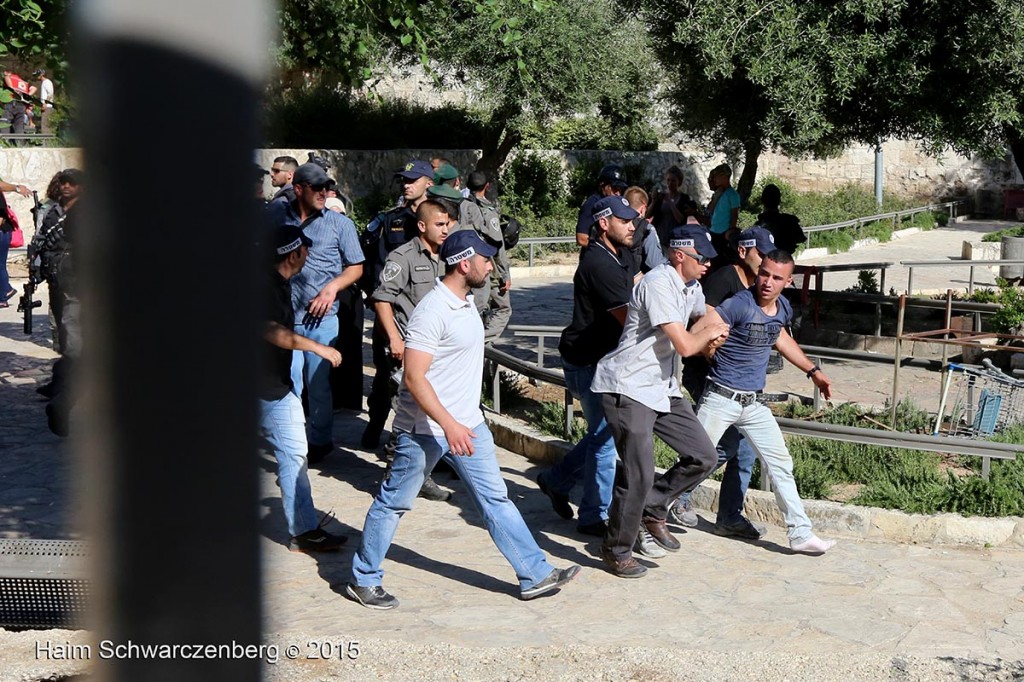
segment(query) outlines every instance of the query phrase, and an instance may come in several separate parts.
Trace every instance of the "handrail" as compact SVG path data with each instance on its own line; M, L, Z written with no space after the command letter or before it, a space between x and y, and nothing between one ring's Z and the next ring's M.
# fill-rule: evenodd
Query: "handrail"
M1014 459L1017 453L1024 453L1024 445L937 436L933 435L885 431L860 427L853 427L777 417L777 421L783 433L795 436L852 442L903 449L944 452L998 459ZM566 388L565 378L561 371L540 367L492 347L487 347L484 356L495 364L494 389L497 395L500 385L500 374L502 367L529 378ZM571 422L572 407L570 395L566 394L566 426ZM809 355L818 355L817 349L804 347ZM500 400L494 400L495 411L500 412ZM844 354L853 352L843 350ZM821 349L831 351L835 349Z
M924 212L948 208L951 218L955 216L957 205L966 203L966 199L953 201L935 204L857 218L837 223L806 227L802 227L804 233L810 233L841 229L845 227L858 227L866 223L875 222L882 220L893 220L907 216L911 216ZM565 236L524 237L519 240L519 244L528 246L528 258L529 266L533 268L534 258L534 247L540 245L563 244L574 244L576 240L575 234Z
M968 287L968 294L973 293L974 287L974 276L976 267L987 267L1009 265L1024 265L1024 259L999 259L977 260L953 259L936 259L934 260L910 260L900 261L900 265L908 268L908 282L906 292L908 296L912 294L913 273L915 268L944 267L958 266L970 268Z

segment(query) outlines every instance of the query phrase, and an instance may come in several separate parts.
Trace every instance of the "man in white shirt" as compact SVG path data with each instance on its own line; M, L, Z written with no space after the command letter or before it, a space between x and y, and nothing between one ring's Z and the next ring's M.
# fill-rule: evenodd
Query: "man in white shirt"
M512 566L519 581L521 599L528 600L564 586L578 574L579 566L557 569L550 565L508 494L496 458L496 448L478 403L483 369L484 329L469 291L488 279L497 249L487 243L472 229L452 233L442 243L440 255L445 264L445 275L415 308L405 331L404 379L393 424L397 442L392 468L368 512L364 524L361 544L353 559L352 580L346 587L346 595L368 608L383 610L398 607L398 600L382 588L382 564L402 516L412 505L426 477L443 456L456 470L482 514L493 541Z
M33 74L40 80L40 84L38 94L41 101L41 133L48 134L52 132L50 122L53 110L54 88L52 81L46 75L46 70L40 69Z
M677 356L691 356L723 342L729 330L719 319L710 325L702 318L687 332L688 321L705 315L704 296L697 280L706 273L711 259L717 255L704 227L687 225L671 229L666 256L670 262L653 268L634 289L618 346L599 361L590 390L598 393L622 463L617 472L605 538L601 550L602 559L611 573L624 578L641 578L648 570L631 556L633 548L652 559L680 550L680 544L666 528L668 506L685 490L690 489L710 471L718 459L715 447L680 390L675 371ZM676 464L655 480L654 433L680 455Z

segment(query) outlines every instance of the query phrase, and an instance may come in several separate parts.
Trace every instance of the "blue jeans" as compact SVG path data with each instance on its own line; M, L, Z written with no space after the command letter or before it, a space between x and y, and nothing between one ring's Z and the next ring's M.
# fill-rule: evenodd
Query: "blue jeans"
M744 435L761 458L772 480L777 503L787 526L788 536L791 542L803 542L812 536L812 526L798 493L793 475L793 463L778 424L768 407L757 402L744 407L734 400L706 390L700 401L698 408L698 419L707 431L712 442L717 442L729 426L735 425Z
M306 390L309 409L309 444L314 445L326 445L333 442L333 408L330 381L330 363L314 353L294 351L291 372L294 394L301 398L304 386ZM295 324L294 332L327 346L333 347L338 336L338 316L328 315L322 318L312 318Z
M426 476L444 455L455 469L468 490L496 546L513 568L522 589L528 589L543 580L554 570L539 547L517 508L510 500L497 462L494 441L485 423L474 428L474 454L470 456L451 456L446 439L428 434L413 434L397 431L397 448L389 477L384 481L366 516L360 546L353 559L353 582L360 587L382 585L383 573L381 565L391 544L402 515L411 509Z
M7 260L9 252L12 232L0 232L0 302L6 300L5 297L11 288L7 266Z
M279 400L260 400L261 419L260 423L261 433L271 446L278 465L278 482L282 496L282 504L290 535L295 536L316 528L318 524L317 515L313 504L307 472L307 446L303 412L300 400L291 392Z
M547 473L550 488L559 493L568 495L577 482L583 481L583 495L579 510L579 524L584 525L597 523L608 519L608 511L612 501L617 455L612 433L608 426L601 403L601 396L589 390L597 366L575 366L563 360L563 369L567 388L574 397L580 401L587 426L586 434L559 463L553 466Z
M717 445L718 460L713 471L725 465L725 469L719 495L719 505L716 523L720 525L729 525L741 522L745 495L748 490L756 457L756 453L748 441L734 426L730 426L723 434ZM689 501L691 492L685 492L680 499Z

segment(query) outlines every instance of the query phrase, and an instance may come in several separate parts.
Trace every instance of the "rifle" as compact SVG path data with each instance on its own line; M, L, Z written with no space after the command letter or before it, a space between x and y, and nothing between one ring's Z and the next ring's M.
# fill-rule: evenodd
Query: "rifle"
M42 280L39 257L37 253L36 239L32 239L27 247L29 274L28 280L24 286L24 292L19 299L17 311L23 314L23 330L25 334L31 335L33 330L33 310L42 305L41 301L34 300L34 294L37 286ZM41 207L37 192L33 191L34 206L32 210L33 217L37 216Z

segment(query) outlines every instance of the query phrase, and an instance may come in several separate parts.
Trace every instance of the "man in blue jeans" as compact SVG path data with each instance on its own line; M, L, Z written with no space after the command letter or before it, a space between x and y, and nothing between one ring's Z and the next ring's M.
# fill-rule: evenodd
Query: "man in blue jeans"
M786 251L776 250L764 255L753 287L736 294L706 314L710 322L720 319L730 326L729 338L714 353L705 390L699 402L697 416L712 442L717 442L729 426L736 426L749 441L760 457L772 479L776 500L785 521L791 550L797 553L820 555L832 548L836 541L819 538L812 531L812 524L806 513L795 483L792 460L775 417L758 398L764 387L768 357L773 346L812 381L827 399L831 393L831 381L805 354L785 328L792 316L791 306L780 294L792 281L793 259Z
M295 332L327 346L335 346L339 332L337 296L361 278L364 258L353 223L347 217L324 208L327 189L333 182L320 165L307 163L298 167L293 176L293 186L296 198L292 203L274 202L267 208L273 225L298 225L313 242L306 265L292 282L292 300L295 313ZM293 358L292 370L293 392L300 398L305 387L309 410L309 462L319 461L333 450L333 407L329 372L330 368L317 353L296 351Z
M600 397L590 390L597 362L617 346L633 286L639 277L636 261L630 252L635 228L633 221L639 215L623 197L608 196L593 203L594 237L582 251L579 265L574 276L574 304L572 321L562 334L559 345L567 389L580 401L587 424L587 433L562 461L538 476L538 486L550 499L556 513L567 520L573 517L568 495L578 481L583 483L583 494L577 528L580 533L604 538L607 527L608 511L611 504L617 454L612 437L603 413Z
M513 568L519 581L521 599L528 600L560 588L577 576L579 565L559 570L550 565L508 494L496 458L496 448L479 406L480 380L483 371L484 327L469 291L487 281L497 249L483 240L473 229L451 233L441 246L440 255L445 264L445 276L416 306L406 328L403 383L393 424L398 439L393 464L365 518L361 544L353 559L352 580L345 589L348 597L369 608L383 610L398 607L398 600L382 588L382 564L404 512L410 510L426 476L443 456L456 469L484 520L493 541Z
M751 521L743 515L744 498L751 479L756 453L744 436L733 426L727 429L717 444L718 459L717 468L725 463L725 471L720 489L719 506L714 532L719 535L738 537L745 539L760 539L766 532L766 528ZM769 231L759 226L754 226L740 233L736 245L738 261L718 269L702 284L706 305L712 310L734 295L753 286L764 255L775 250L773 237ZM702 355L684 359L683 382L694 401L699 401L704 391L709 365ZM689 490L670 509L669 518L683 526L696 527L699 519L692 508Z
M312 242L298 226L282 226L273 234L274 264L268 283L269 294L268 323L264 336L266 343L266 363L262 375L260 395L261 432L272 449L278 464L278 482L282 495L282 505L290 536L289 549L300 552L337 550L348 538L330 534L320 527L312 500L306 461L307 446L302 406L299 399L292 391L291 367L293 351L301 351L315 353L334 367L340 363L341 357L337 350L297 334L293 331L294 313L291 300L291 279L303 269Z

